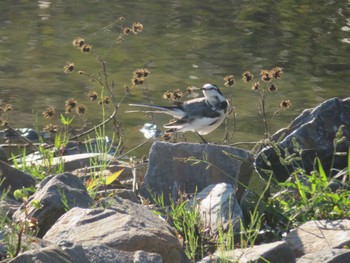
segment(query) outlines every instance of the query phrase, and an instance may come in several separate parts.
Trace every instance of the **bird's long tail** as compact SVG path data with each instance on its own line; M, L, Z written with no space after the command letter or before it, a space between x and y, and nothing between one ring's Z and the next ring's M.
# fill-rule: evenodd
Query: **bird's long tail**
M179 118L183 118L185 115L185 113L180 109L176 106L162 106L143 104L129 104L129 106L139 107L150 108L150 110L136 110L126 111L126 113L142 112L149 113L163 113L174 116L174 117Z

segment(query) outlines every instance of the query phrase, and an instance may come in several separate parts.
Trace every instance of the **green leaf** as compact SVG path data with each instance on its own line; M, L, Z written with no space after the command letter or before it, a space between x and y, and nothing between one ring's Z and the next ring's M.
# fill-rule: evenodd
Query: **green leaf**
M54 142L55 147L58 148L61 146L61 137L60 136L56 134Z
M337 194L331 193L327 193L326 196L331 199L332 199L333 202L338 202L340 200L340 196Z
M61 123L65 126L66 126L70 125L74 118L74 117L70 119L69 117L66 118L62 113L61 116Z
M43 206L40 202L39 200L32 200L30 204L35 208L37 209L41 209Z
M333 212L334 212L339 215L342 215L343 214L343 210L341 210L337 205L333 207Z
M106 177L106 179L105 184L108 185L114 182L120 175L124 170L125 169L122 169Z
M308 202L307 201L306 193L305 192L305 188L304 186L300 181L297 175L296 174L295 178L297 186L297 189L304 203Z
M318 168L320 176L320 177L323 183L327 183L327 184L324 184L325 187L328 184L328 181L328 180L325 172L321 163L320 159L318 157L317 160L318 164Z
M23 198L23 191L19 189L18 189L16 190L15 190L13 194L16 200L17 199L18 200Z

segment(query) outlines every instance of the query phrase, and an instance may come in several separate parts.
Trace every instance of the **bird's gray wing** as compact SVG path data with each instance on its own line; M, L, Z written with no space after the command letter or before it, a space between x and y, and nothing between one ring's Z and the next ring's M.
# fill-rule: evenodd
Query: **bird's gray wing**
M184 111L186 112L188 116L194 117L198 117L213 118L220 116L220 112L216 111L218 110L222 110L216 107L209 104L205 99L206 98L198 98L200 99L195 99L184 103L183 106Z

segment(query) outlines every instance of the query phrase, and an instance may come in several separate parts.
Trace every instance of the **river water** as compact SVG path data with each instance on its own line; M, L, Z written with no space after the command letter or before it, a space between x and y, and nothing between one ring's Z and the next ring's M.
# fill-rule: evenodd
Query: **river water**
M259 98L241 78L243 71L250 70L254 75L254 81L261 81L259 74L262 69L270 69L276 66L283 68L282 78L276 82L277 92L269 93L266 102L270 133L285 126L304 109L313 107L325 100L335 97L349 97L350 67L350 2L345 0L333 1L243 1L183 0L139 1L81 0L65 1L2 0L0 4L0 104L13 104L14 111L1 115L15 127L32 127L40 129L50 123L59 124L59 114L64 113L65 99L74 98L88 107L84 117L75 116L74 124L78 127L86 123L88 128L98 123L102 117L98 106L89 101L87 95L91 90L100 93L99 85L84 75L77 74L78 69L96 77L102 76L97 57L106 62L108 77L115 82L113 91L118 102L123 97L125 84L130 88L130 94L121 105L118 116L124 130L126 150L146 140L140 130L144 123L152 121L142 113L123 113L129 110L128 103L147 103L170 104L162 98L164 91L178 89L185 90L189 86L201 87L205 82L219 85L226 97L232 99L236 116L230 115L226 127L230 133L235 129L231 143L261 140L264 136L264 127L258 110ZM146 67L151 72L143 86L133 87L131 81L133 70ZM72 39L80 37L93 46L93 52L83 54L72 45ZM123 35L122 41L118 41L122 28L131 26L133 22L143 23L142 33ZM225 124L205 138L210 141L220 143L225 133ZM292 101L292 107L270 120L282 99ZM44 120L41 113L49 106L55 107L58 119ZM162 124L169 122L169 117L156 115L153 120L162 131ZM225 87L223 78L228 75L234 75L237 83L232 87ZM76 70L70 74L65 74L62 67L68 62L74 62ZM147 152L151 142L132 154L137 156ZM185 134L188 141L199 141L193 134ZM106 115L110 114L113 108L108 105Z

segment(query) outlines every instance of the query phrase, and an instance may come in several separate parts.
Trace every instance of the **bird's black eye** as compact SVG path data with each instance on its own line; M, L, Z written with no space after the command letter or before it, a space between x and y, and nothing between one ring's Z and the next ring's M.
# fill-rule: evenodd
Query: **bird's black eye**
M214 90L219 90L219 87L216 85L212 84L212 87L209 89Z
M214 90L214 89L218 91L218 93L222 95L222 94L218 86L213 84L212 83L212 88L210 89Z
M214 85L211 85L210 88L206 89L207 90L211 90L218 89L218 87Z

